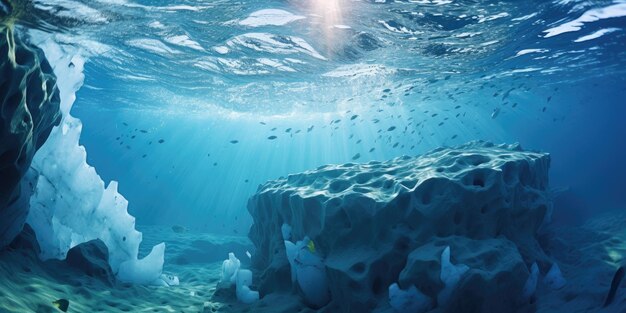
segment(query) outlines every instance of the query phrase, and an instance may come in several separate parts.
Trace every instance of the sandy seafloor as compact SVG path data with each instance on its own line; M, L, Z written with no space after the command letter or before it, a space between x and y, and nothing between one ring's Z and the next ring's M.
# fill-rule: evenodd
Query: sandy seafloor
M100 280L83 275L59 262L41 262L31 254L20 250L0 252L0 312L61 312L52 305L53 300L64 298L70 300L69 312L301 312L314 312L301 306L297 297L286 295L273 295L264 297L254 305L237 304L233 289L218 288L222 260L227 258L228 251L234 250L246 268L249 262L244 252L253 249L247 237L226 237L185 231L181 233L174 232L171 227L138 227L145 234L141 253L145 254L152 245L162 241L167 244L164 272L179 276L181 285L169 287L137 286L119 283L112 286ZM626 213L604 215L577 227L551 227L541 237L541 241L548 253L555 258L568 282L564 288L554 291L539 283L536 295L537 312L603 312L626 313L626 282L622 282L613 305L602 308L613 274L626 255Z

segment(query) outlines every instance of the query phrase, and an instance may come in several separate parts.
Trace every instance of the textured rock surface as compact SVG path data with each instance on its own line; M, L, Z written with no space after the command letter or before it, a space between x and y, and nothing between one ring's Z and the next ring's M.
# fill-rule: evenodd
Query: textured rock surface
M542 269L549 267L550 261L538 245L535 236L542 223L550 217L551 205L548 190L549 154L522 151L518 145L497 145L481 142L473 142L458 147L438 149L418 157L403 157L384 162L322 166L315 170L264 183L250 200L248 208L254 220L249 236L257 248L252 264L260 270L259 288L261 295L292 289L281 229L283 223L291 225L293 241L308 236L314 241L318 252L324 257L332 299L325 309L329 311L360 312L389 309L386 301L388 286L397 281L404 290L414 284L424 293L434 299L444 286L439 278L441 253L446 246L451 246L453 264L466 264L471 268L462 278L448 303L437 304L436 310L455 312L461 307L467 307L469 312L522 310L529 305L517 302L528 273L527 266L536 261Z
M115 282L115 277L108 263L109 255L106 245L100 240L96 239L78 245L72 248L68 251L66 260L67 264L72 267L83 272L88 276L98 278L111 285Z
M60 100L55 77L51 67L40 49L21 41L10 27L0 25L0 248L5 246L20 232L28 212L28 198L32 189L27 185L21 184L22 178L28 170L34 155L48 137L52 129L60 120Z
M27 224L25 224L22 229L22 230L14 239L8 246L8 249L15 250L20 250L25 251L34 256L38 255L40 249L34 230Z

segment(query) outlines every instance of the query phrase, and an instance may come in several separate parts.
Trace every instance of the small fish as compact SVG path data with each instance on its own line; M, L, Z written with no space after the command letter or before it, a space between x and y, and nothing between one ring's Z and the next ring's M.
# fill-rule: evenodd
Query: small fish
M491 118L494 119L498 116L500 112L500 108L498 107L494 109L491 115Z
M147 132L146 130L140 130L140 132L144 133L148 133Z
M292 129L293 128L288 128L284 131L287 133L290 133Z
M376 149L374 148L372 148L368 151L371 152L372 152Z
M261 125L266 125L266 123L264 122L260 122Z
M308 129L307 127L307 132L311 132L313 130L314 126L315 125L311 125Z
M355 154L352 158L352 160L356 160L360 158L361 154L360 156L360 153Z
M53 301L52 304L57 308L63 312L67 312L67 311L69 307L69 301L66 299L58 299L60 300Z
M351 118L351 120L356 120L354 119L358 118L358 115L353 115Z
M392 131L396 129L396 126L392 126L388 128L387 131Z
M311 240L309 240L308 244L307 242L307 246L308 250L312 253L315 253L315 245L313 241Z
M160 144L165 142L165 140L164 139L160 139L158 142L159 144L160 142Z
M240 141L236 140L231 140L230 143L232 144L236 144Z
M267 139L272 140L276 139L278 137L274 135L267 137Z

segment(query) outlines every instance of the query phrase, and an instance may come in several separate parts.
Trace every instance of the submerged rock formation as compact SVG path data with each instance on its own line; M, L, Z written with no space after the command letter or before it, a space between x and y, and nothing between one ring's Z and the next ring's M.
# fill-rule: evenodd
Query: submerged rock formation
M437 149L418 157L401 157L388 161L359 164L330 165L263 184L249 201L248 208L254 220L249 236L256 247L252 265L259 270L259 290L262 296L275 292L303 291L292 282L282 227L290 224L293 241L311 238L309 250L323 258L331 299L322 309L328 312L367 312L392 310L389 305L389 287L396 283L394 290L410 290L415 295L414 286L431 301L438 312L513 312L532 308L531 300L522 298L522 290L529 275L529 266L536 261L544 273L552 263L536 241L538 228L550 217L551 204L548 188L548 173L550 159L548 154L524 151L517 145L495 145L483 142L472 142L458 147ZM442 273L443 251L450 246L452 264ZM463 269L456 278L446 271L454 270L456 264Z
M34 175L29 179L22 179L29 169L34 155L48 137L53 127L59 123L61 115L59 110L60 100L55 77L52 69L41 50L21 40L10 27L0 25L0 248L6 246L20 232L28 214L28 202L34 183Z
M86 274L87 276L102 280L110 285L113 285L115 281L115 277L108 262L109 258L108 250L105 244L99 239L95 239L75 246L68 251L66 260L65 261L68 265Z

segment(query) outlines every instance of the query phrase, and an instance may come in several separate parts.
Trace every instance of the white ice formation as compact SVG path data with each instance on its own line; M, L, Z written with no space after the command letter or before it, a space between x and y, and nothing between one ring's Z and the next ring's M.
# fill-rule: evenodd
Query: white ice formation
M252 271L245 269L241 269L241 261L231 252L228 259L223 261L222 266L221 282L228 286L235 284L236 292L236 296L239 301L246 304L250 304L256 302L259 298L259 293L250 289L250 285L252 284Z
M62 119L61 124L53 129L48 139L34 157L32 167L38 174L35 190L30 200L30 211L27 220L36 233L41 249L41 259L64 259L68 250L81 243L96 239L102 240L109 250L109 263L117 278L122 281L143 284L162 283L158 280L162 272L165 244L161 243L153 248L151 254L138 261L138 251L143 235L135 229L135 218L127 213L128 202L117 190L117 182L111 181L107 187L94 168L86 163L86 149L79 144L82 127L81 121L71 116L70 110L76 98L76 93L83 84L83 70L84 60L48 39L39 44L53 68L58 79L57 84L60 92Z
M523 288L522 293L522 298L526 300L531 298L535 293L539 277L539 271L537 263L533 263L530 270L530 274Z
M463 264L453 265L450 260L450 248L449 246L444 249L441 255L441 267L440 280L444 283L445 287L440 292L438 296L438 301L439 305L447 303L452 293L464 274L469 270L468 266Z

